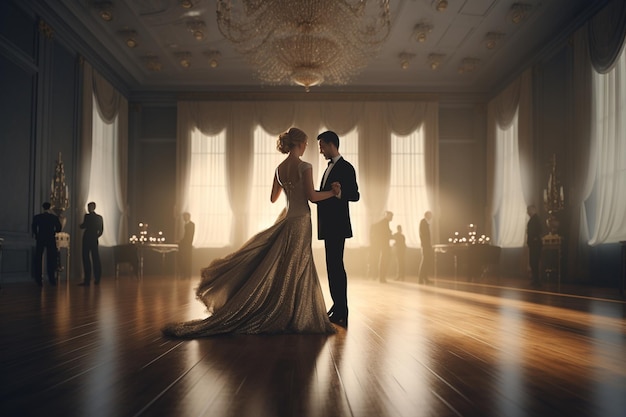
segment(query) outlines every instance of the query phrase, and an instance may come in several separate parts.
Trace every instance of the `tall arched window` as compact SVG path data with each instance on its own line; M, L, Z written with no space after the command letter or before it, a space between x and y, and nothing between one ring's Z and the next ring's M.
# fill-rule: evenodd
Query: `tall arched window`
M525 228L527 218L521 178L520 159L518 140L518 115L516 111L513 121L507 129L503 129L499 126L496 127L496 185L499 189L500 200L498 205L499 209L496 214L496 234L494 238L496 244L502 247L516 248L524 246Z
M214 136L205 135L197 128L191 133L191 151L189 193L189 210L196 225L194 239L194 247L221 247L230 245L233 220L233 215L229 205L229 200L227 194L225 157L226 139L225 130Z
M405 236L407 246L419 247L419 222L424 212L432 208L428 199L425 172L424 136L422 127L408 136L391 135L391 172L387 208L395 214L391 226L392 230L395 234L397 224L401 225Z
M96 211L104 218L104 231L99 240L99 245L108 247L118 245L118 227L121 213L118 208L119 183L118 174L119 170L118 163L118 116L115 117L112 123L106 123L100 114L97 101L94 95L93 100L93 110L92 149L89 188L87 202L96 202Z
M626 55L622 50L621 55L612 69L604 75L592 70L592 83L593 107L591 121L592 147L589 174L587 182L587 197L584 207L587 211L587 218L589 233L589 245L596 245L606 243L616 243L626 239L626 218L623 214L626 210L626 155Z
M254 143L252 181L250 192L248 224L248 237L252 236L257 233L273 225L281 211L285 208L284 194L278 200L272 204L270 200L272 185L276 167L285 159L286 155L280 153L276 148L277 140L277 135L271 135L258 125L254 132Z

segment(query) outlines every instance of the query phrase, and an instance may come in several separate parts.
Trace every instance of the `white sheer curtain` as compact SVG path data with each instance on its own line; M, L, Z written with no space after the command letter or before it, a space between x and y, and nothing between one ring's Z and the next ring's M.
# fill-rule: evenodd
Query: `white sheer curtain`
M313 164L314 186L318 187L321 174L326 166L317 149L316 135L327 129L335 131L340 138L339 152L355 167L362 200L350 205L354 236L346 242L346 247L359 247L368 245L368 226L371 219L378 218L387 205L390 185L391 157L391 132L400 135L409 135L422 125L424 139L425 175L429 202L436 211L438 175L438 104L435 97L425 95L419 98L396 101L370 100L347 100L330 97L326 100L295 101L291 100L269 101L182 101L178 104L177 170L177 211L192 211L192 217L198 220L190 206L191 161L192 132L196 128L209 137L225 130L226 187L230 209L234 216L231 231L219 232L222 227L210 233L223 235L218 239L237 247L254 234L273 223L284 206L284 202L270 203L269 199L275 166L285 157L276 150L276 140L279 134L294 126L301 128L309 135L309 148L303 158ZM422 216L423 209L413 211L411 218L415 222ZM316 207L312 205L312 218L315 231ZM322 245L314 238L313 246ZM405 227L410 227L408 218Z
M490 218L486 225L486 233L492 236L492 241L502 247L523 247L527 217L526 206L540 200L540 196L535 191L532 130L533 123L532 114L532 70L528 69L493 99L488 103L487 159L487 212Z
M585 191L585 203L582 208L583 212L583 220L587 221L588 243L593 246L605 243L615 243L626 239L626 155L626 55L622 50L621 55L612 69L603 75L593 70L592 80L591 147L589 169Z
M520 247L524 246L526 215L526 205L524 200L520 166L520 160L518 138L518 117L516 112L511 125L504 129L497 125L496 138L496 184L496 193L500 196L499 207L496 213L496 234L494 238L496 245L503 247Z
M86 206L89 201L96 201L96 211L104 216L104 234L100 241L102 246L111 246L127 240L128 207L126 203L128 162L128 101L87 62L83 61L82 123L77 204L75 221L78 226L83 219ZM80 254L82 240L76 239L77 250Z
M424 148L425 147L423 130L421 126L418 130L407 136L391 134L391 172L389 194L387 208L394 213L392 225L397 225L401 225L406 238L406 245L412 247L419 247L419 223L416 219L427 210L432 209L429 201L426 182L425 157ZM395 226L392 226L392 232L396 230Z
M116 115L112 122L108 123L102 118L97 101L94 95L93 100L93 117L90 180L87 202L96 202L96 210L104 219L104 231L99 241L101 246L113 246L118 244L118 227L121 213L118 207L117 173L119 169L117 157L118 151L118 119Z
M260 231L269 227L275 222L280 213L285 207L285 198L284 193L279 200L272 204L270 198L275 169L287 156L278 151L276 147L278 136L269 134L262 127L257 126L254 133L253 169L252 182L250 190L250 195L248 215L248 237L252 236Z
M230 245L230 239L233 222L233 214L231 210L227 193L226 168L226 135L224 130L216 135L206 135L196 128L191 132L191 148L190 175L188 195L188 204L189 212L193 214L193 220L196 225L194 239L194 247L221 247Z

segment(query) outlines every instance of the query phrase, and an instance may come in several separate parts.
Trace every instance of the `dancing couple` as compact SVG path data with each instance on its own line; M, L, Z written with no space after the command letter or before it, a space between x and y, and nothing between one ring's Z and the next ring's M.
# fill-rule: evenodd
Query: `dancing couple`
M311 164L301 159L306 149L308 137L302 130L294 127L279 136L276 149L287 156L275 169L271 195L272 204L284 193L288 202L274 225L250 238L240 249L211 263L201 271L201 281L196 290L197 298L205 304L209 314L207 318L168 324L162 330L166 336L192 338L228 333L255 334L290 333L335 333L334 324L344 327L348 325L347 278L343 260L345 239L352 237L348 202L360 199L354 167L339 154L339 139L336 133L327 131L317 136L320 152L328 162L318 191L314 189ZM324 240L326 264L333 306L327 312L311 249L312 231L309 201L318 204L318 239Z

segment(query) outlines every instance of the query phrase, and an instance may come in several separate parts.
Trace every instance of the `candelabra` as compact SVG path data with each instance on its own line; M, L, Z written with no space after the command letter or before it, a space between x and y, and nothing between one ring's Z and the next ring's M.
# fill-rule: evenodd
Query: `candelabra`
M544 209L548 212L549 216L546 222L551 235L558 235L559 220L555 214L565 209L563 188L560 182L557 170L556 159L556 155L553 153L550 164L550 171L547 188L543 190Z
M454 236L449 238L448 242L452 244L465 244L474 245L478 244L482 245L486 245L490 244L490 238L483 234L481 236L477 236L477 229L476 225L472 223L468 225L468 232L467 236L461 236L459 232L454 232Z
M61 152L59 152L54 178L51 183L50 203L52 209L59 218L63 229L67 220L64 213L69 207L69 189L66 183L65 178L64 166Z
M138 225L139 230L138 235L132 235L129 239L129 243L134 244L160 244L165 243L165 237L162 231L158 232L157 236L153 236L149 235L148 230L148 224L141 222Z

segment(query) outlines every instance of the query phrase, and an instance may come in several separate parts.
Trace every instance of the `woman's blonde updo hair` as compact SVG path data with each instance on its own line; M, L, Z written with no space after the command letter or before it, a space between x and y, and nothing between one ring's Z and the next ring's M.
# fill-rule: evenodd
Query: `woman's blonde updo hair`
M288 132L282 133L279 137L277 141L277 150L284 154L289 153L295 145L307 141L308 137L303 131L297 128L291 127Z

